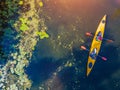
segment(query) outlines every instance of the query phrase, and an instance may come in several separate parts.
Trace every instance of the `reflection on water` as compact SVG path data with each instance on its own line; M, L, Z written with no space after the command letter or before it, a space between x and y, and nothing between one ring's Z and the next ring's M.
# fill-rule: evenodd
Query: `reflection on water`
M120 32L119 28L120 28L119 24L120 22L120 8L118 0L85 0L45 0L44 3L45 3L43 17L44 15L45 19L48 28L48 32L50 35L50 39L40 40L38 43L32 59L34 62L34 60L39 64L37 65L31 64L30 66L30 70L33 71L38 71L36 72L31 72L30 78L31 77L35 77L38 75L37 77L41 77L42 78L37 78L33 79L34 86L33 85L33 90L35 90L34 87L36 88L47 88L44 90L102 90L119 90L120 86L120 79L118 75L120 71L119 62L118 62L120 58L119 57L120 49L119 51L120 38L118 37ZM104 14L108 14L106 32L105 38L106 37L116 40L113 44L108 44L104 43L101 49L101 55L108 57L108 61L104 62L99 59L95 66L91 75L87 78L86 79L85 74L87 58L88 53L83 51L79 50L79 46L82 44L86 45L86 43L88 43L84 34L86 32L92 32L94 33L97 27L100 20L103 16ZM71 64L68 65L68 67L65 67L67 61L71 62L73 66L69 67ZM49 61L49 63L46 63L46 57L48 60L51 56L54 59ZM113 52L114 50L114 54L108 52ZM115 68L113 67L118 66ZM57 69L62 68L59 70ZM88 42L91 43L91 41ZM56 63L59 62L61 63ZM48 70L46 69L49 68ZM54 84L57 83L59 84ZM56 86L51 86L54 85Z

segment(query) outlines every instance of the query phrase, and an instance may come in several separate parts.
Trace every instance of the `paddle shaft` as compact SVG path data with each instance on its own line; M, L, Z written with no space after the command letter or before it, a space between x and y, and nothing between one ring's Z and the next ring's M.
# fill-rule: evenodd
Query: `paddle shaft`
M89 52L90 50L85 47L86 46L81 46L81 49L85 50ZM103 59L105 61L108 59L102 56L98 55L96 56L99 57Z
M114 41L106 38L101 37L103 38L101 39L108 41L108 42L112 42ZM87 31L86 35L89 36L93 37L93 34L88 32Z

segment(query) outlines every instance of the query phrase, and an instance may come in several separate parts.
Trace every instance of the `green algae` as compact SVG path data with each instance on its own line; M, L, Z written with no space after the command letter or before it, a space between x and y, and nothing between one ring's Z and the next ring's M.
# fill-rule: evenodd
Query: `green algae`
M23 1L21 0L19 1L19 5L23 5Z
M29 28L27 24L29 21L25 18L20 18L19 20L21 21L20 30L24 32L25 31L29 29Z
M22 24L28 23L28 22L27 18L19 18L19 20L20 20Z
M40 8L41 7L43 7L43 2L41 0L39 3Z
M20 29L20 30L25 31L29 29L29 27L25 24L21 24Z
M40 39L49 38L49 36L45 31L41 31L36 33L39 35Z
M65 65L65 67L71 67L75 64L73 62L67 61Z

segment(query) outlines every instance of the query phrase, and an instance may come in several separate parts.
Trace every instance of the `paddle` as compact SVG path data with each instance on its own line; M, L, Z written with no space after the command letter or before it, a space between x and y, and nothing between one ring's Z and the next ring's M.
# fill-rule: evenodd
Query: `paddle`
M102 38L102 39L107 41L108 43L112 43L113 41L113 40L105 38ZM86 32L85 35L88 36L93 37L93 34L90 32Z
M81 49L87 51L91 51L88 49L84 46L80 46ZM102 60L106 61L107 59L108 58L98 55L96 55L102 59Z

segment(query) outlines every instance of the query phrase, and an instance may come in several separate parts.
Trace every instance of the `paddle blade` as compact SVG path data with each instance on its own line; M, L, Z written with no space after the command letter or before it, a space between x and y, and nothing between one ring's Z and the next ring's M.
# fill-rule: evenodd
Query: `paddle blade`
M88 36L93 36L90 32L86 32L85 35Z
M84 50L86 50L86 47L84 46L79 47Z
M108 58L102 57L102 60L106 61L107 59Z
M113 41L114 40L109 40L111 39L107 40L108 43L112 43Z

